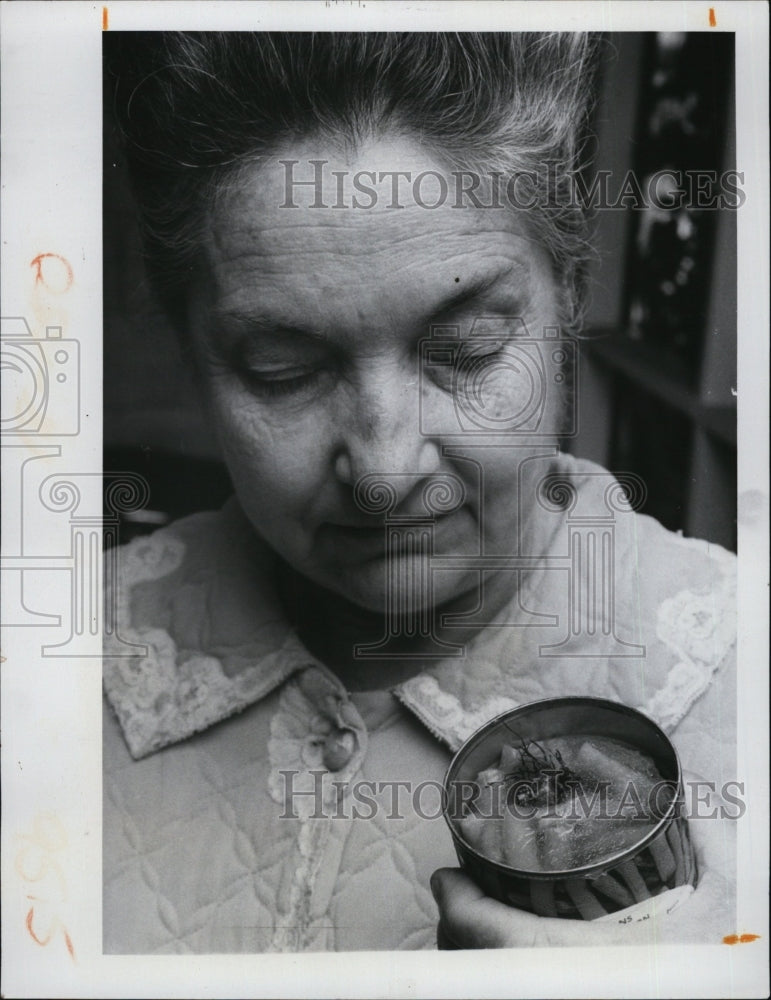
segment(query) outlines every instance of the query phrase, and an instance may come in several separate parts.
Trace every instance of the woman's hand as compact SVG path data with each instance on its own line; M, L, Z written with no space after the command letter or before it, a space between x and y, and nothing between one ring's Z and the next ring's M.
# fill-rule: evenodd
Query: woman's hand
M658 912L649 919L622 924L614 920L586 921L539 917L505 905L488 897L459 869L441 868L432 875L431 887L439 908L438 947L453 949L629 944L672 943L719 943L723 936L735 932L733 922L735 918L733 873L735 828L732 820L703 818L689 821L689 831L696 851L699 876L698 888L671 913Z

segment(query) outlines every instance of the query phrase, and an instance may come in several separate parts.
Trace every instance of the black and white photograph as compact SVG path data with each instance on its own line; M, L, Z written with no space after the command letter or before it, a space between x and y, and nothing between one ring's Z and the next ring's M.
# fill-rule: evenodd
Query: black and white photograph
M28 996L66 967L53 996L762 996L767 989L768 789L767 753L768 399L768 152L766 7L759 4L587 4L465 4L373 4L181 4L94 6L83 78L91 82L86 111L52 95L51 110L87 126L24 230L19 202L6 212L3 327L4 550L4 733L15 705L39 726L33 752L15 719L3 752L14 822L4 821L6 942L14 951L13 995ZM29 150L35 176L21 177L24 103L9 104L4 73L4 119L19 122L2 165L10 183L31 192L44 145ZM82 242L56 235L87 215ZM12 41L34 37L16 16ZM34 5L44 30L51 5ZM759 103L747 110L748 74Z

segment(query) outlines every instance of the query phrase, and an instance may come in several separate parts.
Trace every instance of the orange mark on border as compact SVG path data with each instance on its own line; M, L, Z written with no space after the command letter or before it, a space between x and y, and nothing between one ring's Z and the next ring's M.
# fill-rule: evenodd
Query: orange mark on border
M714 7L709 9L709 27L716 27L717 24Z
M69 953L72 959L75 960L75 953L73 944L68 933L64 931L65 942Z
M53 933L42 939L38 937L33 928L34 915L34 908L30 908L25 919L25 925L29 934L35 943L44 947L48 945L52 938ZM66 946L71 958L76 961L74 946L68 932L62 927Z
M47 945L50 940L50 935L46 938L42 939L38 938L33 929L32 923L34 918L34 908L30 908L25 921L25 924L30 935L37 944L43 946Z
M41 253L30 262L30 267L35 268L35 282L43 285L50 291L58 294L66 292L71 286L74 280L73 270L67 259L57 253Z
M102 7L102 30L106 32L109 28L109 15L107 7Z
M761 935L746 933L740 935L734 934L725 936L723 939L723 943L727 945L735 945L741 943L750 943L758 939Z

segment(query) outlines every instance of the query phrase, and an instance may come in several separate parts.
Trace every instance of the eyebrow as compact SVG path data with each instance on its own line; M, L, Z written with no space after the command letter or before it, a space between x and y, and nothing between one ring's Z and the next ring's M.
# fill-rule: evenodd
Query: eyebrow
M228 309L221 309L215 306L211 312L211 319L216 324L223 324L243 333L268 333L272 335L286 335L306 339L328 345L331 339L322 331L258 313L244 312ZM431 313L424 317L425 323L429 325L438 319L457 311L470 302L482 296L503 279L516 272L525 287L531 272L529 263L519 259L489 274L472 277L468 283L455 289L432 309ZM527 290L523 286L519 296L524 304L530 299Z
M526 280L530 275L530 267L525 261L515 261L505 267L486 275L482 275L471 279L470 283L464 287L460 287L439 304L428 319L432 320L442 315L455 311L484 294L505 277L519 271L522 279Z

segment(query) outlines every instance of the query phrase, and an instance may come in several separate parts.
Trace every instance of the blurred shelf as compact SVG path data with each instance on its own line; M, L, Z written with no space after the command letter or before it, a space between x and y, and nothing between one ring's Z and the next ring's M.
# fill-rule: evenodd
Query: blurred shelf
M634 384L678 412L688 417L694 425L703 429L731 447L736 448L736 406L705 403L686 380L686 374L675 362L663 357L660 352L643 343L619 338L615 332L605 329L593 329L581 341L581 349L585 350L589 357L626 378Z

